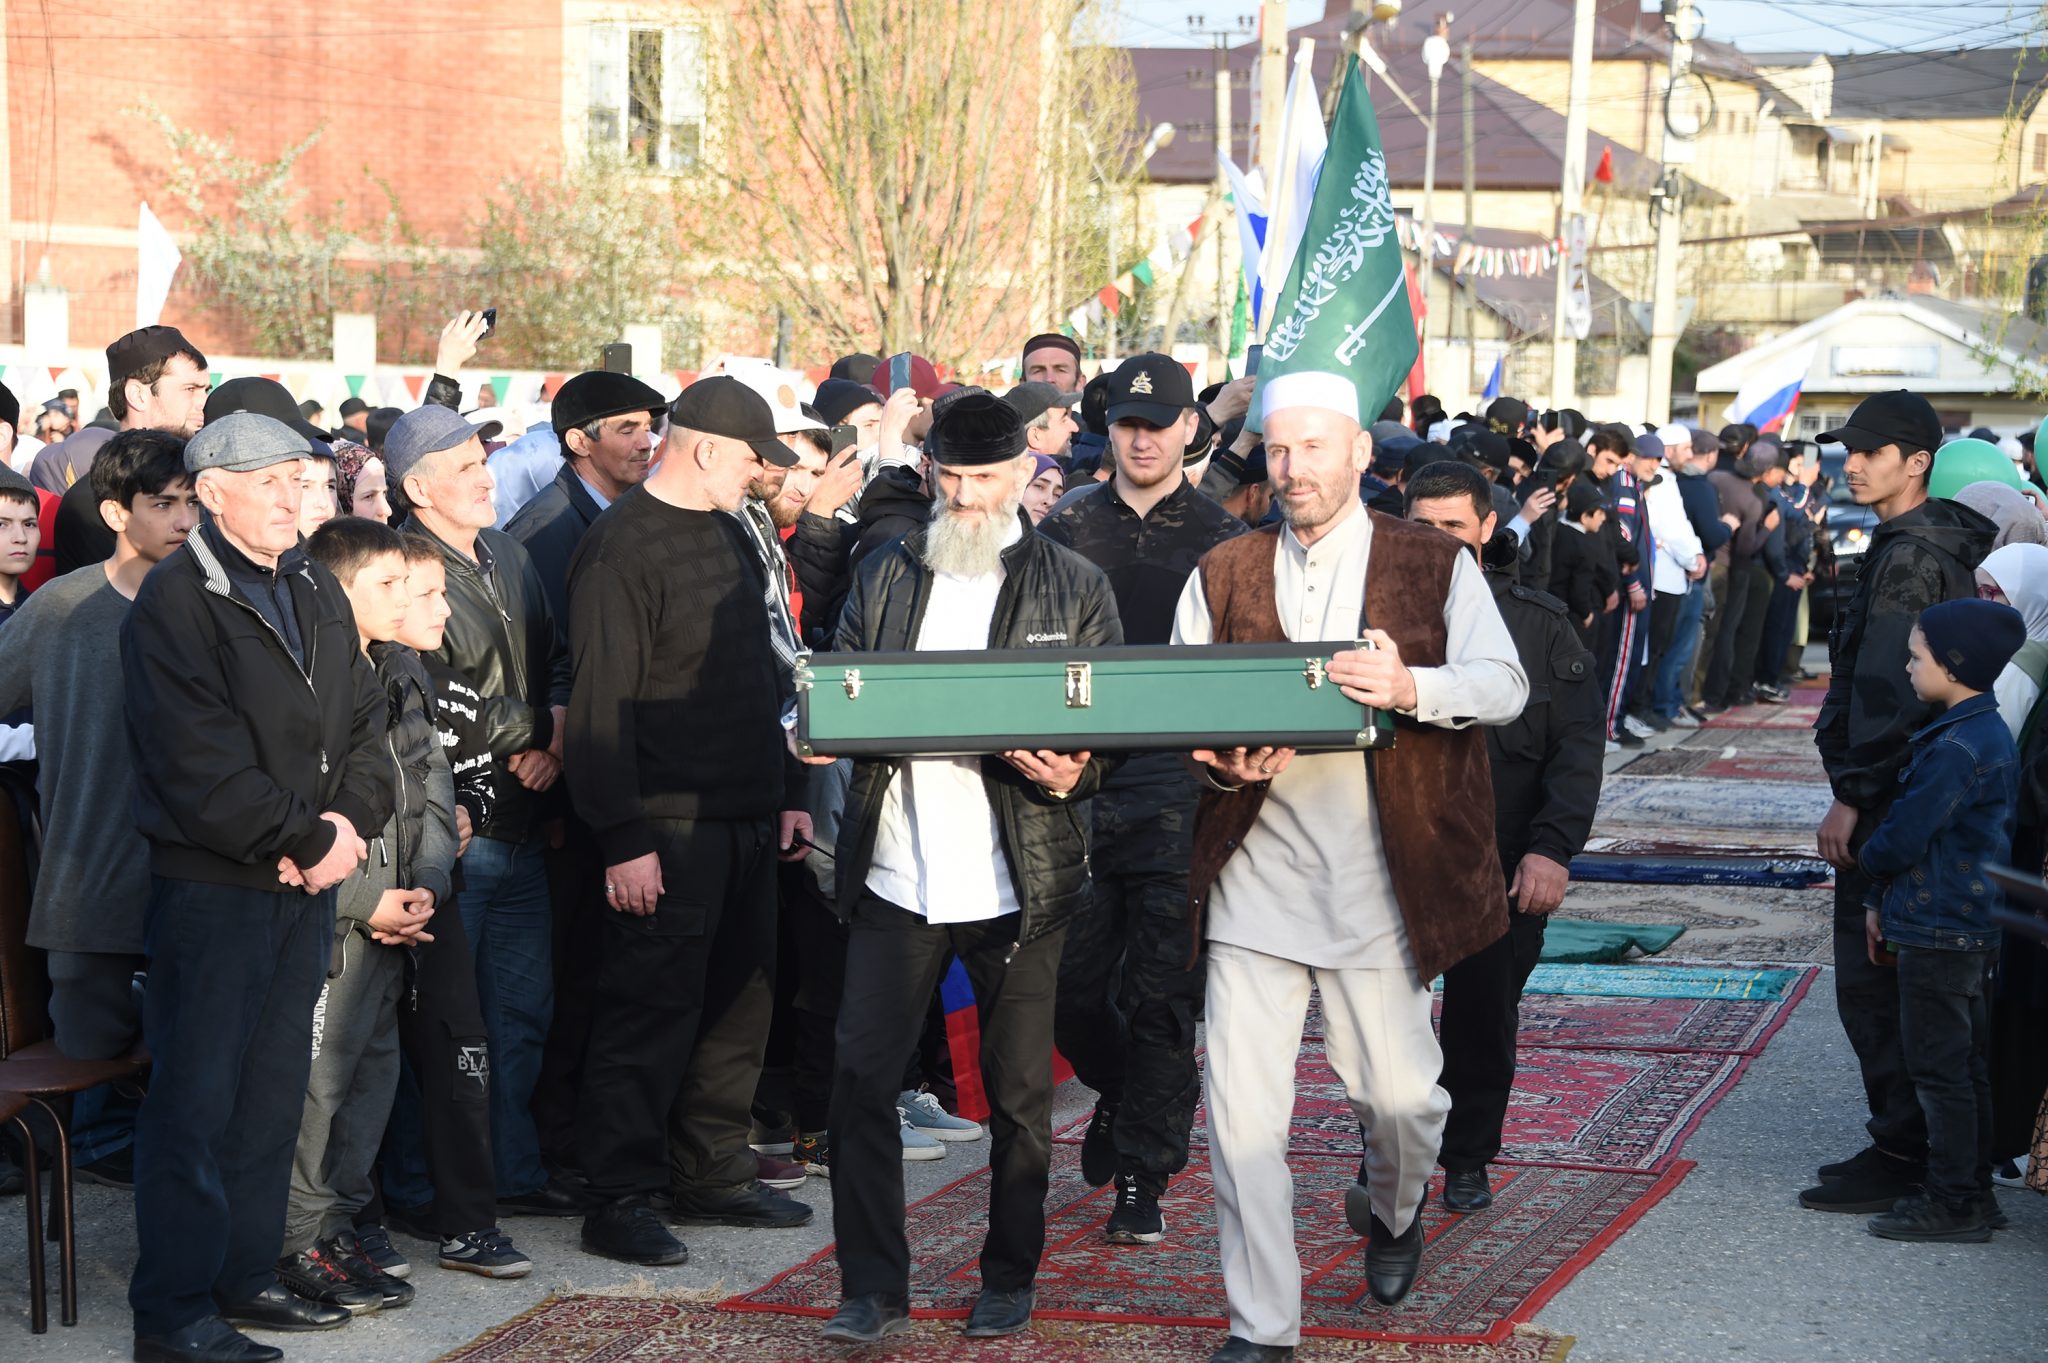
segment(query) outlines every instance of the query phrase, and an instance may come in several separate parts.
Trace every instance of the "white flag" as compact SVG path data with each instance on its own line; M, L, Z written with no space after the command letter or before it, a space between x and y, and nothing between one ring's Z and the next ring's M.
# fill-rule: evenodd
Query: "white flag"
M136 307L136 329L156 325L159 321L182 256L174 240L144 201L140 206L138 226L138 261Z
M1299 45L1287 88L1280 146L1283 158L1292 153L1288 164L1262 170L1268 220L1262 263L1257 276L1264 299L1277 299L1286 284L1302 236L1306 228L1317 181L1328 146L1328 134L1322 116L1312 68L1313 42L1304 38Z

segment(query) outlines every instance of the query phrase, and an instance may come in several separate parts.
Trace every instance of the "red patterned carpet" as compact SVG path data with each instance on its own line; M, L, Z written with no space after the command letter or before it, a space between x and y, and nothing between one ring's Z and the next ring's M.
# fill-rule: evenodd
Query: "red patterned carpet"
M965 1341L956 1322L919 1318L909 1332L872 1351L822 1343L814 1316L719 1310L701 1302L662 1297L625 1298L573 1295L552 1298L439 1360L445 1363L815 1363L819 1360L884 1358L894 1363L1201 1363L1220 1342L1215 1328L1038 1318L1030 1332L1004 1339ZM1544 1331L1522 1328L1493 1343L1325 1338L1304 1349L1302 1357L1321 1363L1563 1363L1573 1340Z
M1304 1330L1319 1336L1500 1343L1683 1177L1690 1165L1676 1164L1661 1174L1546 1167L1502 1167L1495 1171L1496 1206L1484 1215L1453 1216L1432 1205L1426 1213L1425 1268L1409 1298L1391 1312L1371 1303L1363 1283L1363 1243L1344 1222L1342 1199L1358 1168L1353 1155L1294 1158L1296 1235L1303 1266ZM1205 1152L1197 1151L1162 1203L1170 1235L1159 1245L1127 1247L1106 1244L1101 1231L1114 1202L1112 1189L1090 1189L1080 1177L1077 1146L1055 1146L1045 1253L1037 1280L1037 1318L1223 1327L1226 1308L1216 1250L1212 1187ZM935 1317L963 1316L981 1286L978 1265L989 1191L987 1172L981 1170L916 1205L909 1219L913 1303ZM837 1306L839 1275L830 1249L727 1305L730 1309L828 1316Z

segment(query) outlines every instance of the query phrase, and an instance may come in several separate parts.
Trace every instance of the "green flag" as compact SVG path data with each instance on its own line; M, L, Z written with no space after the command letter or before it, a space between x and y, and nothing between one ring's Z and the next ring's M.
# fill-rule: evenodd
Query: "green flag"
M1260 360L1258 388L1277 375L1317 370L1345 375L1356 387L1361 419L1369 424L1407 377L1417 357L1417 339L1379 132L1368 93L1353 58L1346 58L1347 68L1311 206L1289 276L1273 311ZM1246 428L1259 430L1260 399L1255 389Z

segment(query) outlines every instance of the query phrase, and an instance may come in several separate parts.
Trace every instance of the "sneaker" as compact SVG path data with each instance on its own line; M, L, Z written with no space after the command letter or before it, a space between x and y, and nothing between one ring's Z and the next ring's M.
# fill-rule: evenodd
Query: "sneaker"
M684 1244L667 1230L648 1199L643 1196L623 1198L589 1213L582 1224L581 1245L585 1253L644 1266L664 1266L686 1264L689 1254Z
M1117 1192L1116 1205L1107 1223L1107 1240L1114 1244L1152 1244L1163 1240L1165 1226L1156 1195L1131 1175L1120 1174L1116 1176Z
M830 1178L830 1149L828 1136L826 1132L799 1133L793 1142L792 1158L803 1166L811 1177Z
M495 1279L511 1279L526 1276L534 1266L495 1225L484 1229L446 1238L440 1242L439 1264L442 1268L464 1271Z
M752 1110L749 1140L751 1147L759 1153L777 1156L787 1156L791 1152L795 1127L793 1115L787 1112L766 1108L757 1104Z
M323 1244L316 1244L306 1250L280 1259L275 1267L278 1281L295 1296L322 1305L342 1308L356 1315L375 1312L385 1304L381 1289L356 1282Z
M354 1227L354 1250L380 1271L396 1279L408 1279L411 1273L411 1265L393 1246L386 1227L378 1223L366 1223Z
M1689 710L1682 709L1668 720L1669 725L1674 728L1691 730L1701 728L1701 721Z
M946 1149L941 1141L919 1130L913 1125L908 1110L899 1104L898 1108L903 1160L907 1162L932 1161L946 1157Z
M1612 740L1625 748L1641 748L1644 744L1644 739L1630 730L1625 724L1612 735Z
M907 1112L912 1125L916 1130L943 1142L967 1142L979 1140L984 1133L979 1124L947 1112L936 1097L926 1089L905 1091L899 1095L899 1109Z
M1872 1218L1867 1225L1870 1233L1881 1238L1904 1241L1946 1243L1983 1243L1991 1238L1992 1230L1980 1200L1958 1208L1941 1203L1926 1195L1900 1198L1890 1211Z
M1116 1108L1098 1101L1083 1139L1081 1155L1081 1166L1085 1181L1092 1187L1104 1187L1116 1176L1117 1158L1113 1134Z
M1653 726L1634 715L1626 715L1622 721L1622 728L1627 733L1633 735L1639 739L1646 739L1653 736L1658 732Z
M809 1173L803 1164L756 1151L757 1181L771 1188L787 1190L802 1186Z
M1833 1182L1848 1178L1866 1176L1900 1178L1917 1185L1924 1176L1924 1165L1892 1156L1872 1144L1848 1159L1820 1166L1816 1172L1821 1182Z
M344 1231L324 1242L322 1246L355 1282L378 1290L382 1295L382 1309L402 1308L412 1302L416 1289L410 1284L384 1271L359 1252L353 1232Z
M1992 1170L1991 1178L1996 1183L2014 1187L2025 1187L2025 1172L2014 1160L2004 1160Z
M1604 749L1605 754L1610 755L1618 753L1622 751L1621 745L1610 738L1605 742Z
M1824 1182L1799 1194L1799 1204L1810 1210L1858 1214L1888 1213L1900 1200L1919 1194L1924 1173L1892 1161L1894 1169L1866 1169Z

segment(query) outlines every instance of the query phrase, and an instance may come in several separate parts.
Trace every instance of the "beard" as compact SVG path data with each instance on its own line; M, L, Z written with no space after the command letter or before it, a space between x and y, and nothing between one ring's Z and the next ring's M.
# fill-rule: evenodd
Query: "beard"
M804 507L800 504L791 504L782 494L778 494L764 501L772 522L778 530L788 530L794 527L802 515Z
M1334 520L1344 508L1348 487L1335 492L1325 489L1318 489L1317 494L1304 503L1291 500L1285 495L1295 480L1273 487L1273 498L1280 506L1283 520L1291 529L1302 530L1316 529Z
M1021 490L996 507L984 511L977 517L964 516L943 499L935 501L922 555L925 565L934 572L964 577L979 577L1000 571L1002 550L1022 507Z

